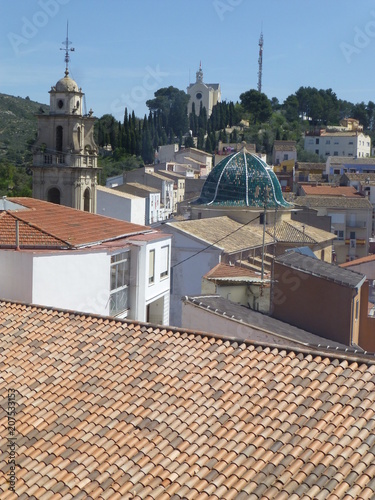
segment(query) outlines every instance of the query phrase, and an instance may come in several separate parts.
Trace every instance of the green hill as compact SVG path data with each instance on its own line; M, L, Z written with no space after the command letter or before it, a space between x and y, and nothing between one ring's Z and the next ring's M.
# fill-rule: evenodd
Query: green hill
M23 165L31 159L28 156L29 146L35 141L37 132L37 121L36 114L43 112L48 112L49 106L38 103L27 98L16 97L0 93L0 160L6 159L17 165Z

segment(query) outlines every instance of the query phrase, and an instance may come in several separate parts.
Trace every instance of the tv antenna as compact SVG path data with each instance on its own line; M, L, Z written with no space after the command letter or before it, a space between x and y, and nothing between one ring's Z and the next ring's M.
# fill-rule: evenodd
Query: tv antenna
M72 52L76 50L72 47L71 48L69 47L72 43L73 42L69 41L68 34L68 20L67 22L67 29L66 38L64 42L61 43L64 45L65 45L65 47L59 49L65 51L65 60L66 66L65 75L67 76L69 73L68 66L70 59L69 51L70 52L71 51Z

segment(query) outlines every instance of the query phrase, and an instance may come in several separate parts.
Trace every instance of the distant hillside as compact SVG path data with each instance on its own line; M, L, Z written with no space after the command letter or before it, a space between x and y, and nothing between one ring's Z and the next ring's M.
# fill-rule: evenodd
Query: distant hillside
M37 121L36 114L43 112L48 112L49 106L32 101L28 98L16 97L0 93L0 159L6 158L15 164L22 165L27 159L25 156L29 144L35 140L37 132Z

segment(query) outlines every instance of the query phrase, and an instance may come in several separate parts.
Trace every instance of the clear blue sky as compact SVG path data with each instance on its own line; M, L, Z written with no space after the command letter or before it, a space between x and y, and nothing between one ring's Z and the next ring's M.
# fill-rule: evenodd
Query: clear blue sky
M86 94L87 109L92 108L97 117L109 112L121 120L126 106L141 118L148 110L144 101L153 97L155 90L171 85L184 90L194 78L201 60L206 83L221 83L222 99L237 101L241 93L257 87L258 57L258 43L261 29L264 37L262 90L269 98L276 97L282 102L302 85L325 89L332 88L339 98L356 103L375 99L375 1L329 0L50 0L0 0L0 92L49 104L49 89L65 74L64 52L60 50L66 37L66 24L69 20L69 38L76 51L70 53L70 74Z

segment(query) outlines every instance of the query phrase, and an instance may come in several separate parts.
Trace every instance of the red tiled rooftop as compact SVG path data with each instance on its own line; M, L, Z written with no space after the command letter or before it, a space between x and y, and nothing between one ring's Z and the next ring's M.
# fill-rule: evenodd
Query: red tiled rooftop
M147 227L66 207L31 198L22 198L9 198L12 201L30 209L28 210L13 210L6 213L3 217L7 224L1 225L0 234L0 245L15 244L15 220L20 220L20 247L33 246L54 247L58 246L71 248L83 246L150 231Z
M0 301L0 385L3 401L0 411L0 455L3 466L0 478L0 499L20 498L164 499L168 500L205 498L214 500L262 498L350 498L374 499L375 492L375 356L262 345L203 333L154 326L134 322ZM7 396L15 390L15 427L16 495L9 491L9 423L6 411Z
M316 186L312 185L302 185L301 187L303 191L304 191L306 195L333 196L356 197L361 197L357 190L352 186L343 186L321 185Z
M350 261L340 264L340 267L350 267L355 266L360 264L374 261L375 263L375 255L370 255Z
M243 267L237 266L221 263L219 263L207 273L204 277L208 279L214 279L237 278L256 278L260 279L260 273L251 270Z

